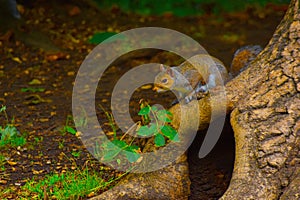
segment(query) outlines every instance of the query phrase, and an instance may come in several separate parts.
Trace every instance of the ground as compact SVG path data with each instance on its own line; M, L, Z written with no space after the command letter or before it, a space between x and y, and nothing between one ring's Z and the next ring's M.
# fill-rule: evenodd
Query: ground
M20 132L26 136L27 144L20 148L0 148L0 153L11 161L5 164L5 170L0 171L0 190L7 188L17 189L33 176L40 179L51 172L61 173L67 170L87 166L92 169L101 170L103 166L88 153L77 136L62 131L66 123L68 116L72 114L71 106L72 90L77 71L85 57L95 46L87 41L95 32L106 31L119 32L138 27L149 26L165 27L176 30L188 35L196 40L211 54L223 61L229 67L235 50L244 45L253 44L266 45L283 16L286 7L269 6L263 9L249 9L245 11L217 16L213 15L195 16L180 18L168 14L161 16L142 16L134 14L126 14L115 8L110 10L100 11L84 4L74 3L60 3L59 5L45 1L38 1L23 7L21 23L14 27L0 29L0 104L6 106L9 118L14 118L16 126ZM201 139L201 134L189 152L190 175L192 182L191 190L192 194L190 199L216 199L226 190L231 176L234 154L234 146L232 133L230 127L225 130L220 142L212 153L206 158L201 160L197 159L197 145ZM108 99L114 82L128 69L141 63L150 61L165 54L158 54L151 58L138 58L127 61L109 69L96 95L96 100L105 107L109 106ZM149 99L153 96L157 99L161 98L150 89L142 93L147 96L140 97L138 92L132 99L131 104L133 109L132 116L136 114L138 106L137 102L140 98ZM119 173L105 167L105 178L118 177ZM100 108L96 109L100 121L108 121ZM43 92L22 91L22 88L45 88ZM172 101L167 96L159 100L166 105ZM17 192L2 198L17 198ZM3 115L0 120L4 121Z

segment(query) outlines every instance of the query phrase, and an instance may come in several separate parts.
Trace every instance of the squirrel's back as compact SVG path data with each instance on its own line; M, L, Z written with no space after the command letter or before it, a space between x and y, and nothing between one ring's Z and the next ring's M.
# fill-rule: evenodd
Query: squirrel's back
M190 77L188 79L193 87L195 85L200 81L204 84L209 82L209 79L211 75L215 75L218 82L215 84L223 84L223 83L228 81L229 79L228 73L226 68L222 62L218 59L214 57L207 54L201 54L194 56L183 63L179 66L178 67L178 71L186 77Z
M249 65L257 56L262 50L261 46L257 45L248 45L238 49L234 54L230 69L230 73L231 73L233 77L237 76L240 72L244 71Z

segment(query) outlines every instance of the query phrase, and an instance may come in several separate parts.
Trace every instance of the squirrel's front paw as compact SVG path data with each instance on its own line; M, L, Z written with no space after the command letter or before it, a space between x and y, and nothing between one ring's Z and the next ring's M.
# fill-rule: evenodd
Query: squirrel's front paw
M191 100L192 102L193 96L188 96L184 98L185 102L185 103L189 103Z
M195 94L196 93L193 93L185 97L184 98L184 102L187 104L193 100L198 98L197 97Z
M200 92L196 94L197 98L197 100L201 99L208 95L209 92L207 91L205 92Z
M179 103L187 104L193 100L194 99L196 98L192 96L187 96L183 98L178 100L179 99L177 99L173 101L172 101L171 105L173 106L178 103L181 102Z
M195 93L199 93L200 92L204 93L208 91L208 85L206 84L204 85L198 85L196 89L195 88Z

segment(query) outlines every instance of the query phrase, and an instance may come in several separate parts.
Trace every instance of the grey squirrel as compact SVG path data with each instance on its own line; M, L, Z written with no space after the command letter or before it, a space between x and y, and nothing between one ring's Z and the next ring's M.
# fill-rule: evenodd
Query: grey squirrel
M176 92L180 100L185 99L186 104L196 97L196 93L202 92L206 92L210 89L227 81L228 81L229 77L228 73L223 63L219 60L207 54L199 54L189 59L185 62L178 66L171 67L160 65L160 73L155 77L154 86L153 90L159 92L164 92L170 90L172 90Z
M234 57L231 65L229 74L224 64L221 61L214 57L207 54L200 54L195 56L178 66L171 67L160 65L160 70L159 74L155 77L153 90L159 92L164 92L170 90L175 91L178 95L180 101L184 99L186 103L189 103L192 99L197 98L197 93L206 93L209 89L213 88L218 85L222 85L226 83L230 79L238 75L242 71L246 69L251 61L263 50L259 45L249 45L243 47L239 49L234 53ZM199 70L201 74L197 71Z

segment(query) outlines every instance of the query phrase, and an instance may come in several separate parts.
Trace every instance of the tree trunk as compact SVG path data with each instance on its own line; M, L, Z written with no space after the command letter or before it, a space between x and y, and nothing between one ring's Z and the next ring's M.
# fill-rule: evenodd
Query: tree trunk
M233 128L236 144L236 157L233 175L229 188L221 199L300 199L300 155L299 151L300 143L300 85L299 81L300 77L300 13L298 0L292 0L289 8L284 18L278 27L270 42L264 50L251 65L248 69L226 85L229 107L233 110L231 114L231 124Z
M245 71L226 84L227 102L216 97L212 99L206 97L198 101L199 107L200 122L199 129L203 129L207 127L210 121L210 108L214 107L218 115L218 108L222 114L222 103L227 105L227 112L231 114L231 122L234 132L236 147L236 155L233 175L228 189L221 199L300 199L300 193L300 92L300 23L299 0L292 0L289 8L284 18L267 46L250 65ZM93 199L187 199L189 185L186 155L182 155L174 164L159 171L143 174L130 175L117 186ZM173 124L177 127L180 121L180 106L176 105L169 110L174 114ZM189 127L180 127L187 131Z

